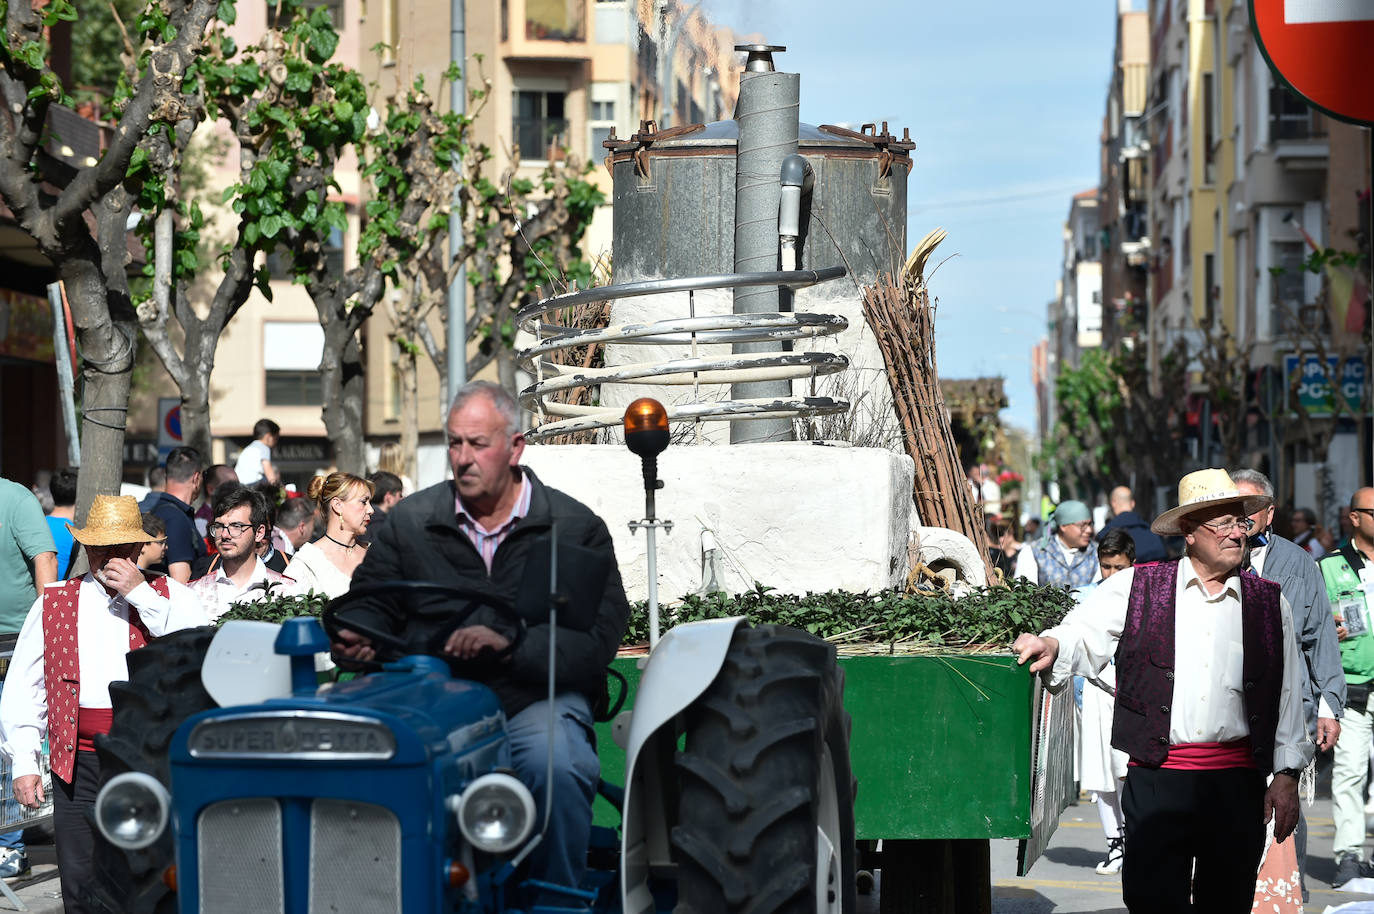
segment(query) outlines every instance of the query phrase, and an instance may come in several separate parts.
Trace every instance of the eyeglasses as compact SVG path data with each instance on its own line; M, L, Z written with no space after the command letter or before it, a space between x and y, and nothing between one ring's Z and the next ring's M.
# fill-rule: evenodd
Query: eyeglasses
M1086 520L1078 522L1061 523L1059 527L1064 528L1073 527L1082 528L1090 528L1094 526L1094 522L1091 520Z
M1362 513L1372 517L1374 517L1374 508L1351 508L1352 513Z
M1210 522L1200 523L1199 526L1207 528L1219 537L1227 537L1238 529L1245 533L1251 532L1255 525L1253 520L1247 517L1222 524Z
M218 536L222 533L226 534L231 538L236 538L244 533L244 531L251 529L253 525L248 523L238 522L224 523L214 522L207 525L207 532L212 536Z

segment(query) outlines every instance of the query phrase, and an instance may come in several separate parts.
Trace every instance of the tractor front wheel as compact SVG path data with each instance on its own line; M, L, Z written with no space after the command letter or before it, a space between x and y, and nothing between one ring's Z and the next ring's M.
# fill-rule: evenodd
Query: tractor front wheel
M671 830L679 871L677 914L718 914L749 911L758 914L851 914L855 909L854 785L848 750L850 719L843 707L843 677L832 645L796 629L769 625L756 627L741 626L734 635L726 660L711 687L685 712L686 746L675 758L680 784L679 823Z
M110 683L113 715L110 733L94 738L100 764L100 787L116 775L134 770L154 776L170 790L169 746L174 733L188 717L217 706L201 684L201 667L217 628L210 626L173 632L128 654L129 681ZM164 874L175 859L171 823L156 843L142 850L126 851L108 843L95 829L93 902L116 914L176 914L176 892L164 883Z

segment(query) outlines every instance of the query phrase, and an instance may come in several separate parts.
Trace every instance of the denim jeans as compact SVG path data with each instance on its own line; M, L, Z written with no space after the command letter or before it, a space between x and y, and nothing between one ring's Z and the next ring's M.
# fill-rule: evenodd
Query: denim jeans
M16 819L21 813L21 806L14 798L14 789L12 780L9 776L9 766L7 765L5 771L6 778L5 789L5 806L4 815L7 820ZM0 849L7 850L16 850L22 853L26 850L22 839L23 829L0 834ZM0 691L2 691L4 680L0 677Z
M554 748L553 807L547 836L529 857L531 878L578 888L585 872L592 817L592 805L599 781L600 765L594 746L593 718L587 698L581 694L565 693L555 698L556 714L552 736ZM543 826L550 726L549 703L543 699L508 719L507 726L512 768L534 795L537 810L536 831Z

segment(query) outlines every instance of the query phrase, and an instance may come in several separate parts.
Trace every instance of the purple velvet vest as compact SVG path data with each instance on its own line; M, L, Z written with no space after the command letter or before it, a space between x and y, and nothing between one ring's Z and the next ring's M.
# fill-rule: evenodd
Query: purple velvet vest
M1173 699L1175 656L1175 610L1178 561L1136 566L1124 628L1116 653L1117 693L1111 745L1129 754L1136 764L1158 768L1168 757L1171 707ZM1255 766L1264 773L1271 770L1283 675L1283 649L1279 586L1250 573L1241 574L1244 707L1250 731L1250 743Z

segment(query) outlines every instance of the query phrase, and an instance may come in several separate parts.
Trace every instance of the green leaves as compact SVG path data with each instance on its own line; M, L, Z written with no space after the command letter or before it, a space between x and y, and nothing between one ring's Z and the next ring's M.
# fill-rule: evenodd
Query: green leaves
M661 625L665 629L680 623L745 615L754 624L774 623L792 626L839 644L858 645L864 644L955 647L1008 644L1022 631L1038 632L1057 623L1074 604L1072 596L1063 588L1039 587L1020 579L1007 584L981 588L956 601L944 592L909 594L891 591L875 594L835 591L798 595L780 594L758 583L753 591L738 595L685 596L676 606L661 608ZM630 623L622 643L629 645L648 641L648 621L644 603L633 605Z

